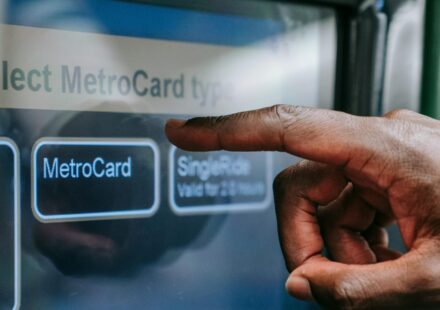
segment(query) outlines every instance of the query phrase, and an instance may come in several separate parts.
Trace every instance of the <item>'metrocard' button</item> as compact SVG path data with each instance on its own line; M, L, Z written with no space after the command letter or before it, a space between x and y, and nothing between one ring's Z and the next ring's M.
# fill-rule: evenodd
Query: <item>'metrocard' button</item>
M149 139L124 139L44 138L36 142L33 150L32 163L32 206L34 215L39 221L46 222L80 221L145 217L150 216L156 211L159 205L159 152L156 143Z

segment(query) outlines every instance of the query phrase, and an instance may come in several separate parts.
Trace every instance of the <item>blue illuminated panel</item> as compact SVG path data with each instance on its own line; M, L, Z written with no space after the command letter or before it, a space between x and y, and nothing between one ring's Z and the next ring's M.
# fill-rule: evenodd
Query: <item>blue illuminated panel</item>
M247 45L264 40L282 33L283 27L281 22L273 19L267 19L202 12L193 10L158 6L132 2L100 0L83 0L74 5L68 5L69 1L46 0L47 11L54 11L58 13L54 16L50 15L46 19L35 19L36 12L30 7L28 11L22 9L32 5L32 1L9 1L6 17L6 23L17 25L78 31L97 32L105 34L133 37L137 37L213 44L239 46ZM89 25L82 20L100 20L100 25ZM77 22L60 23L59 20L76 20Z

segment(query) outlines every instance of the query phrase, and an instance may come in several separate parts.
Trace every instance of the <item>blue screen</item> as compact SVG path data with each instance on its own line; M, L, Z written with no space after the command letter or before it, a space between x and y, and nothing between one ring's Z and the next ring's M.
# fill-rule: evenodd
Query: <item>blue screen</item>
M283 287L288 275L279 245L272 196L272 177L299 159L277 153L191 153L173 148L164 136L164 124L170 117L187 118L195 115L220 114L281 103L332 107L336 48L335 13L329 9L271 2L222 1L222 13L185 7L185 0L170 6L125 1L85 0L15 0L7 2L3 15L0 111L0 141L13 141L12 147L2 149L0 176L3 204L8 211L0 220L0 244L7 254L0 259L0 309L58 309L310 309L316 306L290 298ZM20 198L20 204L14 204L14 193ZM17 157L11 153L16 144ZM13 180L20 186L14 191ZM22 171L14 175L14 167Z

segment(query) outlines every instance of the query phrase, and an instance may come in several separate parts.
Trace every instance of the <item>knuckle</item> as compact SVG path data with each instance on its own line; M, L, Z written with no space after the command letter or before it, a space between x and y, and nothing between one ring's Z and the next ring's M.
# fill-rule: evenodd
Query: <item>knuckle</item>
M299 164L289 167L282 171L274 178L273 185L273 190L275 203L275 207L278 208L283 200L287 194L289 195L297 195L300 190L300 187L297 181L298 180L297 176L299 167Z
M296 134L291 134L297 129L306 129L309 122L310 117L309 113L312 109L299 106L287 105L275 105L269 108L272 121L276 125L279 136L280 146L279 151L285 151L289 152L289 148L290 144L295 144L294 140L298 138ZM305 134L303 131L303 137Z
M438 287L439 281L440 269L436 263L438 257L430 258L429 256L431 252L430 250L426 255L424 255L417 260L416 263L410 264L408 262L404 268L408 270L414 270L414 275L418 275L411 281L407 290L416 291L420 288L429 289ZM423 252L424 250L420 250Z
M303 112L305 108L298 106L279 104L280 105L275 105L270 108L272 112L272 114L276 116L276 117L283 125L287 123L288 124L290 124L292 120L296 119Z
M414 116L416 113L410 110L406 109L395 109L385 114L384 117L390 119L406 119L406 118Z
M330 289L330 298L333 304L339 309L368 309L373 308L376 303L375 298L379 298L380 293L376 291L378 287L378 283L374 283L369 279L367 274L363 273L364 274L343 274L336 275L334 280L333 285Z
M298 107L290 105L282 104L276 104L278 105L274 105L270 108L274 113L275 114L280 116L283 117L290 114L294 113L297 108Z
M405 148L413 142L413 138L420 134L416 129L418 128L412 122L403 120L400 113L407 113L400 110L395 110L384 115L384 118L377 118L369 119L369 126L376 135L375 141L377 146L381 146L378 149L389 152L394 149L400 149Z
M284 200L285 192L286 184L285 186L286 178L284 172L280 172L275 178L273 182L273 193L274 203L275 209L277 213L281 209L282 201Z
M280 194L283 190L285 187L287 182L289 182L291 172L291 168L287 168L279 173L278 174L274 179L273 184L273 189L275 194Z
M287 185L290 187L295 187L298 185L299 179L304 179L307 177L307 173L310 173L310 166L309 168L310 162L307 160L301 160L300 162L283 170L279 173L277 175L274 179L273 184L274 191L279 191L284 189Z
M333 303L337 308L342 309L355 309L360 307L360 299L354 296L354 288L351 279L341 278L336 281L334 286L332 287L330 292Z

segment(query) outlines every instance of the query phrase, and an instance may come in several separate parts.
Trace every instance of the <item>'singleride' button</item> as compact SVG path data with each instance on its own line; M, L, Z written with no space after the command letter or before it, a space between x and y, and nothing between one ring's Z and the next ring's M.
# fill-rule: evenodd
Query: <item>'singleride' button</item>
M202 214L259 210L269 207L271 201L272 159L271 153L255 152L228 152L224 151L214 152L187 152L173 146L170 150L169 157L169 200L171 207L175 213L181 215Z

